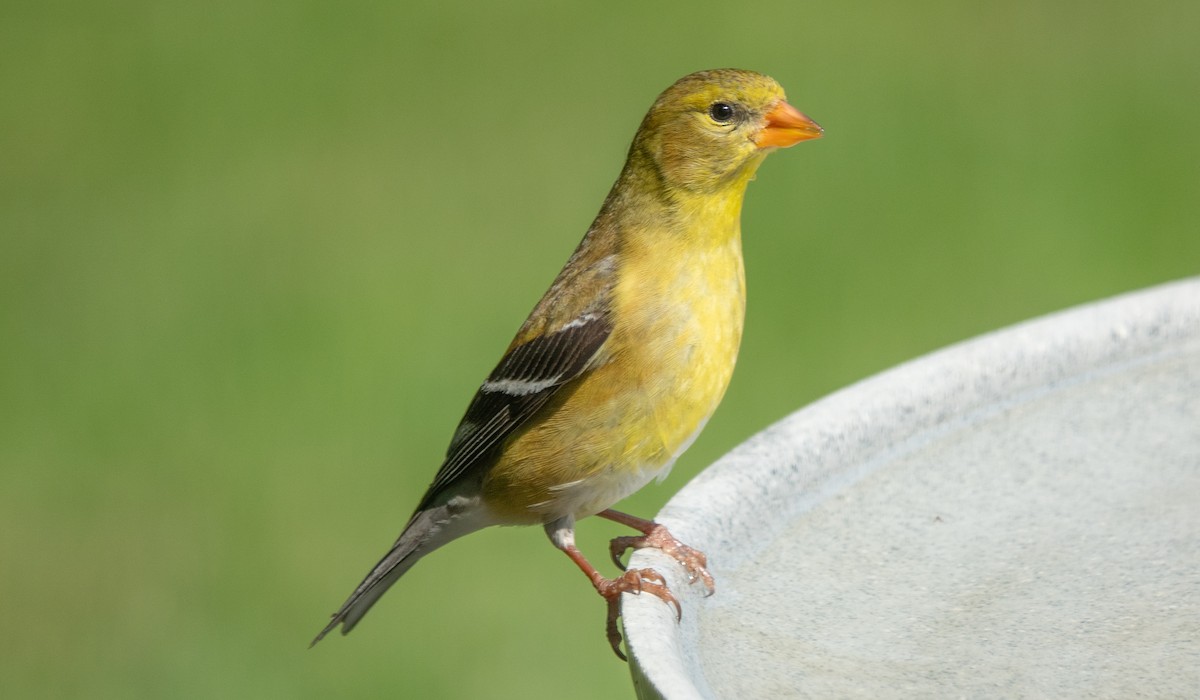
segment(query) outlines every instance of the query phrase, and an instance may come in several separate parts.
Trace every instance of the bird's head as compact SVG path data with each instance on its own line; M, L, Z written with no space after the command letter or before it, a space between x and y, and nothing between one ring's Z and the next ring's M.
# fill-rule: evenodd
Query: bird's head
M783 88L772 78L750 71L729 69L695 72L679 80L660 95L646 116L633 144L633 153L650 160L668 187L711 192L749 178L769 151L822 136L822 128L786 102Z

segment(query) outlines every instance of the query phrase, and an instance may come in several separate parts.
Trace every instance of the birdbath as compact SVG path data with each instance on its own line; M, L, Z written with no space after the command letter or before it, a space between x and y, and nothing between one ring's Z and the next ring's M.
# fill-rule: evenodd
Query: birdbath
M622 607L635 687L640 698L895 697L1111 697L1200 695L1200 278L1192 278L1053 314L943 349L839 391L770 426L707 469L676 495L657 516L680 539L707 553L718 588L711 598L663 553L648 548L635 553L630 565L662 571L682 606L682 620L656 596L624 594Z

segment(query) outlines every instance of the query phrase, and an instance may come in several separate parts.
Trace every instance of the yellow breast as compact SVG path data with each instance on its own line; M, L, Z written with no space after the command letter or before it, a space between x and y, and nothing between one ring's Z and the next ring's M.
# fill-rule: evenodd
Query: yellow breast
M739 223L740 196L735 207L696 217L709 225L698 230L675 231L622 246L613 303L614 329L603 351L607 361L574 386L555 395L545 419L516 435L484 480L484 497L500 516L512 522L545 522L571 513L578 518L604 510L666 471L697 434L723 397L733 372L743 328L745 299Z
M744 277L739 236L735 234L710 246L680 245L668 255L633 257L629 260L630 274L623 278L617 292L624 328L619 337L628 353L643 358L632 381L645 401L637 432L653 437L629 461L666 467L686 447L720 401L730 381L742 335L745 304Z

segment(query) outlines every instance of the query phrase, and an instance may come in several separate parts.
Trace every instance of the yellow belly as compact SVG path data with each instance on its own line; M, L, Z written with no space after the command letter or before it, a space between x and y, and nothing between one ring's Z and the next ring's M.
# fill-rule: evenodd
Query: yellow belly
M630 251L623 253L621 276L614 294L615 327L603 350L609 361L554 397L546 418L515 434L483 481L484 499L498 516L511 523L547 522L568 514L581 518L609 507L666 471L697 434L721 400L730 381L741 338L744 316L744 278L739 237L735 229L728 239L697 251L690 245L665 255L660 247L653 256Z

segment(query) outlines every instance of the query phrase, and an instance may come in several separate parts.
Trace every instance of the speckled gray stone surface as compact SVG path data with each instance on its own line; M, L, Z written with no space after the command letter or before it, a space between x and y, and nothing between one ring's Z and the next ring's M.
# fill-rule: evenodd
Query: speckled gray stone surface
M961 343L853 385L789 416L740 446L689 483L658 515L679 538L708 553L718 592L709 599L657 550L638 551L631 564L662 570L684 607L678 625L672 610L653 596L624 596L623 611L636 689L642 698L896 697L1200 697L1200 277L1065 311Z

